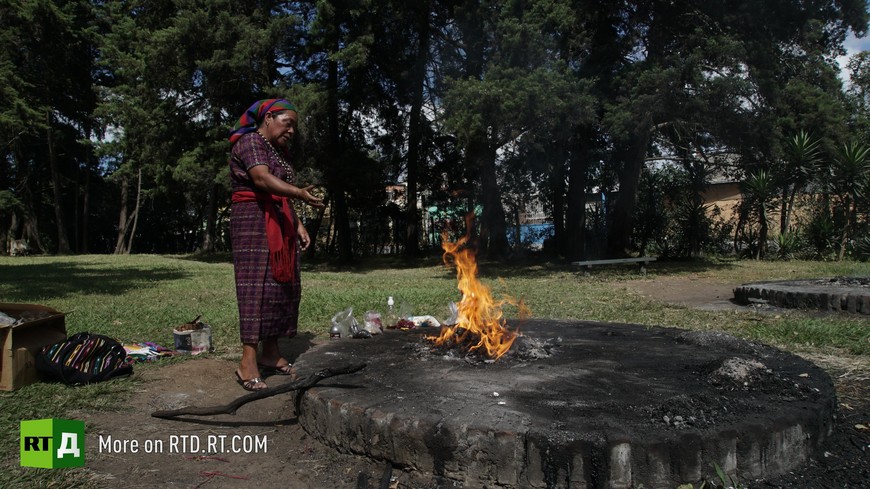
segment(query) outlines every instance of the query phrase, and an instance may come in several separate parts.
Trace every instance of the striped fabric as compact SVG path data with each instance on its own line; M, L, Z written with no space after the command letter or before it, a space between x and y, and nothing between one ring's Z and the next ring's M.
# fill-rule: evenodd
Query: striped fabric
M257 126L267 113L288 110L296 111L296 107L291 103L284 99L279 98L277 99L268 99L260 100L251 105L238 121L231 131L229 141L234 144L245 134L256 131Z
M285 283L275 282L269 263L269 250L266 238L264 212L260 205L275 205L255 202L232 203L230 222L233 257L240 324L240 335L242 343L253 343L282 336L296 336L299 304L301 296L298 247L292 281ZM254 187L246 170L257 165L266 165L271 173L279 178L292 183L293 175L287 172L261 137L255 133L248 133L241 136L233 147L230 159L230 177L233 192L253 191Z
M39 355L49 364L68 367L83 374L77 379L84 382L103 380L116 373L127 373L132 372L132 367L128 368L133 362L119 342L109 337L80 331L65 340L42 348ZM65 370L61 367L53 367L47 374L58 374L63 381L69 380L64 375ZM79 374L70 374L71 377Z

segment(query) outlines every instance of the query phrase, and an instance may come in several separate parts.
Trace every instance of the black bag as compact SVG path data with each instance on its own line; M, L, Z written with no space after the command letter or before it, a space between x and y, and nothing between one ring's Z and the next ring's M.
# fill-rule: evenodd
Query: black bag
M82 332L73 335L65 340L43 348L36 354L35 368L50 378L60 380L69 385L85 384L103 381L116 376L132 374L133 368L132 361L121 344L115 340L106 336Z

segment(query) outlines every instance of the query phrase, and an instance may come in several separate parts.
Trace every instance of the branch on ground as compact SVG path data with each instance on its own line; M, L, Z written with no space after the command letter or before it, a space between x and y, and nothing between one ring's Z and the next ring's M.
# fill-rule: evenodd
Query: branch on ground
M156 411L152 413L152 417L170 419L185 415L200 416L206 416L220 414L235 414L240 407L250 402L297 390L302 391L309 389L324 379L335 376L355 373L366 367L366 363L335 368L324 369L307 377L275 387L256 391L238 398L225 405L206 407L187 407L174 410Z

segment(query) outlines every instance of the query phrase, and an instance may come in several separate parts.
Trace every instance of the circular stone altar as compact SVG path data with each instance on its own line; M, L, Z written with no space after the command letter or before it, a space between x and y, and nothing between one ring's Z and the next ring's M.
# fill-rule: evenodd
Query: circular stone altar
M406 332L392 331L370 339L333 340L301 355L293 367L303 376L324 368L367 362L367 367L357 374L326 379L299 398L299 423L312 435L342 451L365 455L455 486L469 488L593 488L668 487L715 479L714 463L729 475L745 480L776 476L804 464L831 432L836 399L830 378L820 368L792 354L724 334L624 324L535 320L521 323L522 335L506 355L494 363L433 348L423 337L438 330L427 328Z
M870 277L835 277L834 278L793 280L751 283L742 285L734 289L735 301L741 304L759 303L772 305L777 307L829 311L842 311L854 313L870 314Z

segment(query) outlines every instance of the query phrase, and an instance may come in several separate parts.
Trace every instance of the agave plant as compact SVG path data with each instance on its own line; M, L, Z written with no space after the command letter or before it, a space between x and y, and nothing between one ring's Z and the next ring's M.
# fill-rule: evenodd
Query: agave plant
M845 224L840 237L840 247L838 259L843 260L847 245L857 222L858 216L858 205L865 196L870 182L870 148L862 143L852 142L844 145L835 155L832 166L829 184L833 193L838 197L840 203L841 211L845 217Z
M774 205L774 200L777 194L777 189L774 178L766 169L758 169L747 177L741 185L741 189L753 212L758 221L759 227L759 243L756 252L756 259L763 258L765 252L769 226L767 214L769 209Z
M870 260L870 236L864 236L856 240L854 247L855 253L858 259L862 261L866 261Z
M802 236L796 231L791 230L780 234L776 237L777 253L780 259L788 260L793 259L795 254L800 248L802 244Z
M786 147L787 161L787 166L784 170L783 179L783 194L780 233L785 234L790 227L791 217L793 213L795 198L797 191L804 187L807 183L818 170L818 166L821 160L820 140L811 136L808 132L802 130L790 140Z

